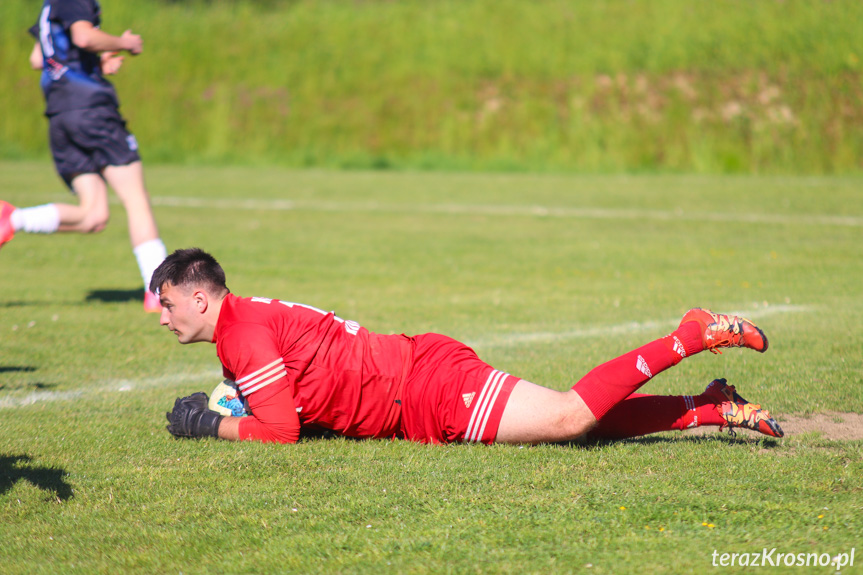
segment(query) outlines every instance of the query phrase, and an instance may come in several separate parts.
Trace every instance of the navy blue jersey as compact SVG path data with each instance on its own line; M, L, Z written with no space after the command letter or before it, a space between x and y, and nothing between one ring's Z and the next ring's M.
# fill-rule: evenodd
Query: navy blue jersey
M61 112L105 106L120 106L113 85L102 76L99 54L80 49L71 42L71 25L79 21L87 21L98 27L101 21L99 4L94 0L45 0L37 24L30 28L30 33L37 38L41 46L44 65L41 82L46 101L46 115L51 116Z

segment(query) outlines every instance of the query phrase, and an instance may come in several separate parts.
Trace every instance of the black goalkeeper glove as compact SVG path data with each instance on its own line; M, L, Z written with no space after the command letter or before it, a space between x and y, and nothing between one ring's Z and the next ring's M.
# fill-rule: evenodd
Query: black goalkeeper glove
M210 436L218 438L218 429L223 416L208 408L208 395L202 392L197 392L188 397L176 399L172 412L165 413L169 424L166 428L174 437L188 437L197 438Z

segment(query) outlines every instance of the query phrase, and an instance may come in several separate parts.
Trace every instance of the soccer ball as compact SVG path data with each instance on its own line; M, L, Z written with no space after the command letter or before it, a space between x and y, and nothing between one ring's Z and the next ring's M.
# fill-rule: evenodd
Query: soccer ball
M210 395L208 408L222 415L227 416L242 417L250 414L247 401L240 395L236 383L228 379L226 379L219 383Z

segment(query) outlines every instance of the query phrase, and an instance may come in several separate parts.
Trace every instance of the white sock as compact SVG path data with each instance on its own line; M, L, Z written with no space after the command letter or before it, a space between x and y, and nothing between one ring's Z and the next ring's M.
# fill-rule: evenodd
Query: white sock
M138 263L142 278L144 282L145 290L149 290L149 286L152 275L155 270L167 256L166 248L162 240L157 238L143 243L133 248L133 251Z
M57 207L53 204L48 204L27 208L18 208L11 215L10 221L15 231L24 231L30 233L42 233L49 234L57 231L60 224L60 216Z

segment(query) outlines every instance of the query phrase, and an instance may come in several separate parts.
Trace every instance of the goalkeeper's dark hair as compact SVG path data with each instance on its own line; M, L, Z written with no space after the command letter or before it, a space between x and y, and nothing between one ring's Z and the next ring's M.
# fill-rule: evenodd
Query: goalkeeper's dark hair
M177 249L163 261L153 273L149 286L150 291L156 294L163 285L172 285L180 287L199 286L216 295L222 295L230 291L226 285L226 277L223 269L212 255L198 248Z

